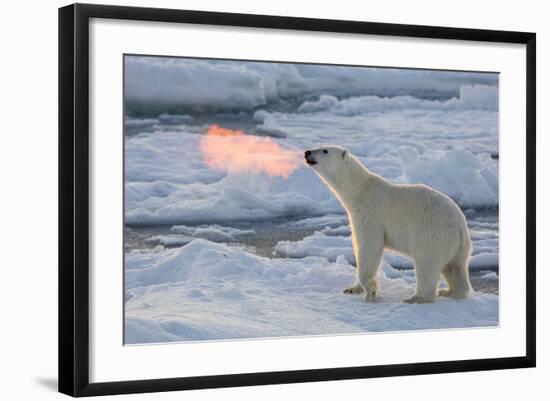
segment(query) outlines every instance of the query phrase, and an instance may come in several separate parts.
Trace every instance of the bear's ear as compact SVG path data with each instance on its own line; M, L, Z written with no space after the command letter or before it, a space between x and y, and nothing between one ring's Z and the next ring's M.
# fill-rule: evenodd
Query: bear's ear
M347 150L344 150L342 154L342 158L345 158L346 154L347 154Z

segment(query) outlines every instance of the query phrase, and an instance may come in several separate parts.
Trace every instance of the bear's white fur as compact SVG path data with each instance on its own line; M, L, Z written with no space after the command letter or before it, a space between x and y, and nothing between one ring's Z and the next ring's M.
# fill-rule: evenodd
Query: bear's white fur
M324 146L305 152L306 161L337 196L349 216L357 268L356 284L343 290L347 293L365 293L365 301L373 301L379 291L378 276L379 265L385 248L408 255L414 259L416 278L416 293L403 302L412 303L435 302L439 281L442 274L448 285L448 289L439 291L439 295L466 298L471 292L468 268L468 263L471 253L471 243L465 217L459 207L447 196L425 185L408 185L394 184L371 172L355 157L345 149L337 146Z

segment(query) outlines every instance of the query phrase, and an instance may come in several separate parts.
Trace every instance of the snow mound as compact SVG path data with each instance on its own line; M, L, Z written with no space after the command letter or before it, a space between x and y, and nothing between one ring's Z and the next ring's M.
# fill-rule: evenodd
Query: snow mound
M422 183L432 187L446 194L452 198L459 204L466 207L477 207L498 205L498 174L494 161L489 158L483 161L467 150L459 149L449 151L436 158L420 157L416 149L408 147L401 147L400 151L403 168L407 182L414 183Z
M327 187L322 183L311 169L299 169L287 179L280 177L270 177L261 173L239 174L229 174L215 183L202 183L199 177L196 183L187 185L174 184L170 185L157 181L152 183L130 182L126 184L126 223L130 225L165 224L195 224L211 222L252 221L280 217L318 215L326 213L342 213L343 209ZM200 177L200 169L195 174Z
M150 237L147 241L155 244L169 247L182 246L187 244L196 238L206 239L213 242L226 243L238 242L244 238L252 236L256 234L254 230L243 230L235 228L218 225L198 226L175 225L170 228L173 234L163 235L155 235Z
M470 261L469 265L471 270L485 270L488 268L498 268L499 264L499 257L498 253L489 252L487 253L480 253L476 255L473 255Z
M190 242L191 238L179 235L154 235L147 239L148 242L158 245L169 247L182 246Z
M215 242L234 242L241 238L255 235L255 230L245 230L218 225L200 226L196 227L181 225L176 225L171 228L172 233L182 234L196 238L206 239Z
M376 303L365 303L361 297L341 294L342 288L354 282L355 270L341 255L333 263L322 257L308 257L301 259L272 259L256 256L241 249L197 239L180 248L151 251L150 259L154 260L149 268L129 268L142 264L134 259L144 257L143 253L130 253L126 255L126 343L152 343L156 342L285 336L375 332L380 331L492 326L498 323L498 296L478 293L466 300L439 299L431 305L408 305L400 302L414 292L414 274L395 270L385 262L380 270L381 296Z
M343 214L339 215L333 215L329 214L323 216L307 218L291 222L290 224L294 226L298 226L302 228L308 228L319 229L327 227L334 228L344 225L348 225L348 220L347 215Z
M165 113L175 114L246 110L291 99L301 98L317 94L327 94L335 96L353 96L371 94L390 96L414 93L420 96L428 95L452 96L458 94L462 86L469 82L477 82L483 86L495 86L498 82L498 76L494 74L449 72L418 70L383 69L367 67L350 67L254 62L236 62L217 60L126 56L125 61L125 87L127 111L135 114L146 113L158 115ZM468 94L470 100L478 100L478 94Z
M159 259L148 268L136 270L130 269L126 271L126 289L155 284L175 282L186 280L208 280L209 278L251 274L255 273L254 267L257 263L257 259L253 255L244 253L237 248L231 248L200 239L197 239L171 253L167 253L164 257ZM234 263L235 258L239 260L238 264Z
M131 225L152 224L223 222L264 220L272 218L302 215L313 215L325 212L329 213L340 212L341 208L336 199L329 199L317 202L309 197L298 193L288 192L261 196L237 187L229 187L221 190L218 195L206 200L180 201L153 209L141 207L129 210L126 214L126 223Z
M276 246L276 253L280 256L295 258L303 258L307 256L317 256L322 257L330 261L336 261L338 257L342 256L351 263L356 264L350 237L328 236L321 232L317 232L313 235L307 237L300 241L280 241Z
M444 101L434 100L426 100L408 95L391 97L369 96L352 97L340 100L336 97L331 95L321 95L317 101L306 101L298 108L298 112L304 113L329 112L337 115L350 116L375 112L389 112L403 110L443 110L447 111L452 110L475 110L498 111L498 88L490 86L478 85L471 86L467 85L460 88L459 96Z

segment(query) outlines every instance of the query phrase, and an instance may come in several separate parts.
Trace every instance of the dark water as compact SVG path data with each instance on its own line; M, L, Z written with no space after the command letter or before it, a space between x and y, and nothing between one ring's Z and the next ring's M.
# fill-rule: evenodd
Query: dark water
M235 222L227 223L228 226L244 230L254 230L256 235L240 238L238 242L228 244L242 247L255 254L260 256L271 257L275 257L275 248L278 242L283 241L299 241L308 236L312 235L319 228L310 228L304 229L297 226L286 224L289 220L275 220L269 221L239 223ZM125 227L125 251L127 252L133 249L146 249L155 247L158 243L149 239L158 235L171 235L170 226L159 226L155 227Z

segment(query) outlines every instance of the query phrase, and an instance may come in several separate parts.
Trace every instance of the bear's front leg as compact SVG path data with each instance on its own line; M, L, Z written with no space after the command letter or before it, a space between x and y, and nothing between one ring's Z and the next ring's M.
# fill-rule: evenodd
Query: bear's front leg
M376 277L367 280L366 289L364 296L364 301L367 302L371 302L375 301L379 291L379 287L378 280Z
M358 232L353 234L353 240L357 266L357 281L364 291L364 301L369 302L374 301L379 292L378 273L380 263L383 252L383 235L377 235L371 232L370 234Z
M343 293L348 294L358 294L363 293L364 290L363 289L361 285L357 280L353 285L348 287L344 288Z

